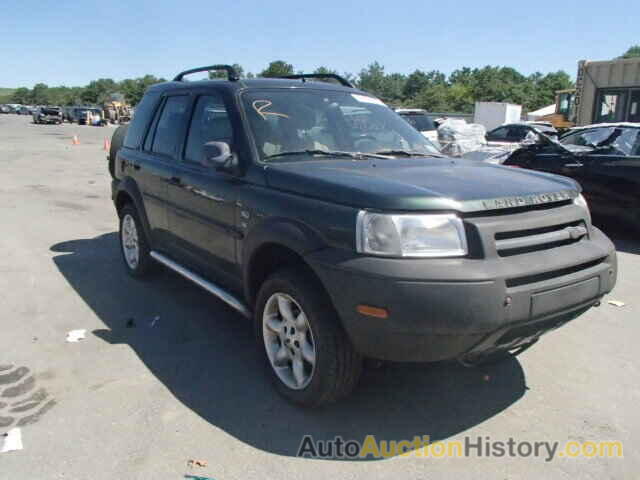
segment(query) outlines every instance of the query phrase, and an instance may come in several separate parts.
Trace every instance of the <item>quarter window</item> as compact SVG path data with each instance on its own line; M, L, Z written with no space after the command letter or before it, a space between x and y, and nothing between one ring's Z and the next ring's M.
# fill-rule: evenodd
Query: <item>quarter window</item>
M228 113L221 97L217 95L206 95L198 98L189 131L185 153L185 161L196 163L201 163L203 155L203 145L208 142L215 141L225 142L232 145L233 133L231 123Z
M145 95L136 107L135 113L131 122L127 130L127 133L123 145L129 148L135 149L139 148L149 123L157 104L158 97L157 93L152 92ZM77 109L75 113L76 119L79 112Z

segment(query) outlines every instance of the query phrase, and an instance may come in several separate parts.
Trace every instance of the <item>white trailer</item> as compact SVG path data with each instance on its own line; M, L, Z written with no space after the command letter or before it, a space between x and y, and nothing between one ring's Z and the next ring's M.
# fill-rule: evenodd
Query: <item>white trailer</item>
M521 121L522 107L521 105L499 102L475 102L474 123L483 125L488 131L506 123L517 123Z

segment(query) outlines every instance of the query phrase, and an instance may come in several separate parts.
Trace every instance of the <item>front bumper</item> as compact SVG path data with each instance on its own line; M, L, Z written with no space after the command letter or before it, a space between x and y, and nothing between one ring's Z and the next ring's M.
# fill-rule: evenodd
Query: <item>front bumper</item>
M602 232L593 227L589 240L545 251L520 255L507 260L503 258L395 259L360 256L337 249L327 249L310 254L306 258L326 288L356 350L364 356L394 361L433 361L465 357L529 340L578 316L595 304L614 287L617 275L617 261L614 246ZM357 310L359 303L384 308L389 312L389 318L383 319L361 315Z

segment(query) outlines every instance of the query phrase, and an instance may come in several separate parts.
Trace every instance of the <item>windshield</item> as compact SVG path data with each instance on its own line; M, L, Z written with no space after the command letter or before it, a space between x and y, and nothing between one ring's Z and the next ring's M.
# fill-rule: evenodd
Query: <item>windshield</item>
M427 131L432 131L437 129L432 119L426 115L420 114L401 114L401 116L413 126L417 130L422 132Z
M437 148L378 99L360 94L344 92L304 89L273 90L256 90L245 93L242 98L261 159L267 161L271 157L287 161L304 159L321 152L338 152L343 156L348 153L359 154L385 153L391 155L426 155L439 154ZM288 152L300 152L300 155L282 155Z

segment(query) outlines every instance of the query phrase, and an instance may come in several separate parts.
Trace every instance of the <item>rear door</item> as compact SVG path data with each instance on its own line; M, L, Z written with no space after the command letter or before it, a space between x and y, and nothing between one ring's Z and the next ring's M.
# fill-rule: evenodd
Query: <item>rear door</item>
M236 262L236 242L239 237L239 231L236 227L236 198L239 180L231 175L217 171L210 166L203 165L203 145L210 141L226 142L234 152L234 132L222 92L210 89L194 94L194 104L182 156L174 180L169 186L169 226L179 253L180 259L219 281L227 285L237 279Z
M152 243L155 248L163 248L166 243L166 233L168 229L167 214L167 181L173 174L173 163L167 158L153 153L147 141L153 138L157 116L162 109L164 102L159 93L150 92L145 95L137 107L136 116L130 125L123 143L123 147L118 152L116 166L122 178L129 177L134 180L141 194L147 218L151 229Z

